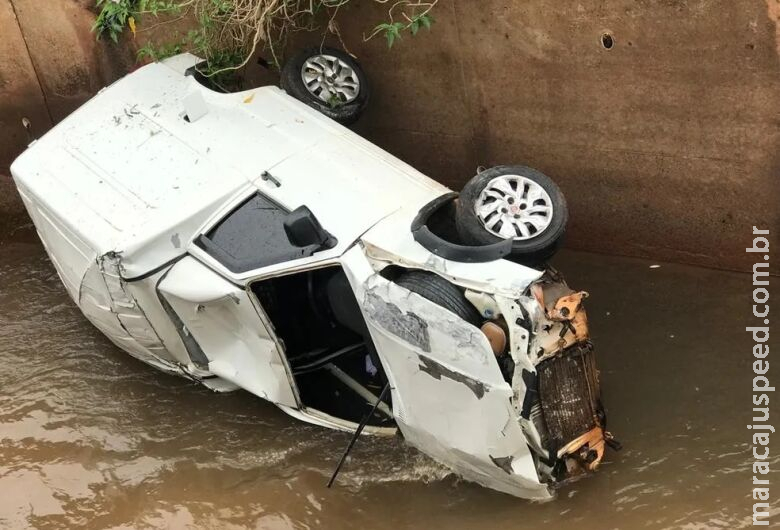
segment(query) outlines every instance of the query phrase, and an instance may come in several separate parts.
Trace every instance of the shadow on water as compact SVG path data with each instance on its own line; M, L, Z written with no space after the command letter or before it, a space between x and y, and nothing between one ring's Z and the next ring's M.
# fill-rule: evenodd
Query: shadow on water
M576 528L580 530L623 528L729 529L750 526L750 439L744 425L750 422L750 338L743 328L750 324L750 276L665 264L653 270L646 261L563 251L555 261L572 286L589 290L588 307L610 425L626 447L621 453L609 453L601 472L560 489L557 500L542 504L522 501L462 481L397 439L362 438L332 491L324 486L349 436L295 421L245 391L219 396L182 379L161 374L120 352L87 323L69 299L39 246L15 243L0 247L0 506L0 527L191 528L389 528L442 525L448 528ZM780 467L779 451L772 456L772 467ZM774 495L773 510L778 517L780 503Z

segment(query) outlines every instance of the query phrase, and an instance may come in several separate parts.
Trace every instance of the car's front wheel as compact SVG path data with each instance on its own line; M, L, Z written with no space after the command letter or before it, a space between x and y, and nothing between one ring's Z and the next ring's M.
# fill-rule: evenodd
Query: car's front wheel
M327 47L319 47L305 50L292 58L283 66L281 73L281 87L290 95L312 107L338 122L347 125L356 121L367 105L369 94L369 86L365 74L357 61L344 51Z
M472 325L479 327L483 320L477 310L465 297L461 289L435 273L419 270L412 270L404 273L396 279L395 283L448 310Z
M568 217L568 211L565 199L560 189L549 177L531 168L523 166L496 166L478 174L465 185L459 197L456 219L457 230L462 239L471 244L487 245L505 239L512 239L512 257L522 262L535 264L549 258L558 247L564 234Z

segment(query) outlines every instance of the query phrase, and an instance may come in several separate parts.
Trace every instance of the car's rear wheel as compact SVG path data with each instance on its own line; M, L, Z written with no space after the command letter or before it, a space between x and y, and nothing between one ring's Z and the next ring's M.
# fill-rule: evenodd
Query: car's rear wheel
M427 271L413 270L404 273L394 281L399 285L448 310L472 325L479 327L483 320L477 310L465 297L461 289L438 275Z
M357 120L367 104L369 95L368 81L360 65L347 52L327 47L319 47L305 50L290 59L283 67L281 73L281 86L288 94L305 103L338 122L344 124L350 124Z
M557 249L562 240L568 218L568 211L565 199L560 189L551 179L540 172L524 166L497 166L481 172L465 185L460 195L456 216L456 227L461 238L471 244L487 245L505 239L512 239L512 257L522 262L534 264L549 258Z

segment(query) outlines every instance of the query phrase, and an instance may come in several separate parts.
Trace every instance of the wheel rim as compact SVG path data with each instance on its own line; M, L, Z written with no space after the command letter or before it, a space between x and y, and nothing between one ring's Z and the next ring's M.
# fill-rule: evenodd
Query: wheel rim
M487 231L501 238L521 241L536 237L548 228L553 218L553 206L549 194L535 181L519 175L501 175L491 180L480 194L475 204L475 213Z
M356 99L360 90L360 82L356 73L346 62L332 55L322 54L309 57L302 66L301 74L304 85L308 92L323 102L331 105L335 103L340 104L350 103Z

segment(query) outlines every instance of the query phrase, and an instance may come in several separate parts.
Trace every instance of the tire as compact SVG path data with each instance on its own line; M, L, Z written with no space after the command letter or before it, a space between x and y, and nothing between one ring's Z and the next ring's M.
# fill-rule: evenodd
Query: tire
M337 49L326 47L305 49L289 60L282 69L280 79L281 87L290 95L343 125L351 124L357 120L367 105L370 92L368 81L362 68L349 54ZM311 91L304 79L304 69L314 77L319 73L327 79L329 71L332 77L325 82L331 83L323 89L319 80L312 79L308 82L315 88ZM344 72L345 78L339 78L339 72Z
M461 239L468 244L485 245L512 237L513 241L511 257L515 260L527 264L539 264L553 255L562 242L568 219L568 210L564 194L550 178L538 171L524 166L496 166L478 174L465 185L460 195L456 213L456 228ZM496 187L506 182L513 194L506 193L501 199L495 198L495 212L485 216L484 212L493 209L489 198L500 197L503 192ZM503 216L511 222L498 224L496 219ZM525 187L521 195L517 195L518 185ZM481 204L482 217L477 211ZM525 210L534 210L529 214ZM513 232L513 237L506 232ZM502 229L505 233L498 235Z
M476 308L466 299L461 289L436 274L425 271L409 271L404 273L396 279L395 283L448 310L467 322L477 327L481 325L483 320Z

